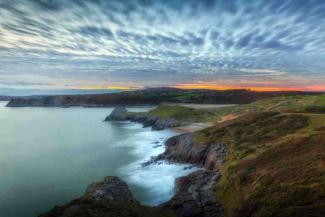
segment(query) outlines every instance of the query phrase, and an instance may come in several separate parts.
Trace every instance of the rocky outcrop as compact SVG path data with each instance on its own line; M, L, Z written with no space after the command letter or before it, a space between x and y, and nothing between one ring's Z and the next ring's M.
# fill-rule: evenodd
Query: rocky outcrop
M135 199L134 199L130 190L128 186L124 181L119 178L115 176L107 176L109 177L105 177L103 181L97 183L93 183L87 187L84 197L96 200L99 200L106 199L118 202L128 202L137 203Z
M176 185L175 194L173 198L167 202L159 206L164 209L173 210L178 217L220 217L223 213L223 208L221 204L217 199L214 190L217 183L221 175L219 171L220 168L224 162L228 150L226 145L218 143L217 144L203 145L196 144L193 138L193 132L172 137L166 141L166 151L162 154L153 159L147 164L162 160L167 160L177 162L191 163L203 167L203 169L194 172L189 175L176 179Z
M109 116L106 117L104 121L126 121L128 120L133 122L140 123L145 127L152 127L153 130L164 130L162 129L177 127L186 125L187 123L182 122L174 119L172 118L162 118L152 115L148 113L136 113L128 112L128 111L125 107L119 106L114 109Z
M126 183L117 177L109 176L100 182L92 184L87 188L85 195L80 198L76 199L65 205L55 207L50 211L44 214L42 214L38 217L110 217L175 217L170 211L165 211L161 209L140 205L133 197Z
M125 121L129 118L127 116L128 112L126 108L121 106L117 107L112 111L110 115L106 117L105 121Z
M143 114L141 115L136 115L132 117L132 115L129 119L134 122L142 123L144 127L152 127L153 130L164 130L162 129L177 127L186 125L186 123L170 118L159 118L159 117L148 114Z
M178 217L218 217L222 215L223 209L220 203L216 199L215 193L213 190L215 185L220 177L220 173L219 172L203 170L199 170L190 174L190 175L179 178L176 181L176 190L175 194L173 198L167 202L159 206L161 208L175 211Z
M193 133L187 133L181 135L175 136L168 139L165 144L166 145L166 149L164 153L158 156L155 160L167 160L175 162L179 162L190 163L202 166L209 170L218 170L223 163L225 157L227 153L227 149L226 145L222 144L218 144L204 145L196 144L193 140Z

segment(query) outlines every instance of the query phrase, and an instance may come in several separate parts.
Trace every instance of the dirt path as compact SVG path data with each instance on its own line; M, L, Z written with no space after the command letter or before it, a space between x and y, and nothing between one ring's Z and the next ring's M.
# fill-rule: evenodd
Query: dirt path
M175 105L187 107L197 109L207 109L215 108L228 107L237 105L235 104L199 104L183 103L164 103L164 105L173 105L171 106Z
M196 131L209 127L213 125L212 123L194 123L192 124L180 127L176 127L172 129L179 132L192 132Z

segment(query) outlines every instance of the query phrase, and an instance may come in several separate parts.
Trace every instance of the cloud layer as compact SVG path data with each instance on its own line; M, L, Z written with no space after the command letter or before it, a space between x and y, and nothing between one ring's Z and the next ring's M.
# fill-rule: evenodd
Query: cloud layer
M208 0L204 1L188 0L165 1L135 0L95 0L90 1L64 0L0 0L0 85L7 87L11 84L24 86L73 87L105 86L109 85L144 86L207 84L214 86L255 87L294 87L313 90L312 86L325 87L325 1L321 0L264 0L248 1L244 0L218 1Z

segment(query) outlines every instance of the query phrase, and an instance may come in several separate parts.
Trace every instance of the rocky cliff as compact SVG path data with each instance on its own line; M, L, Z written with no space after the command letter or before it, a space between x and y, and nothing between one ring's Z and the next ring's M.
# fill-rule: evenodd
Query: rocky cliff
M228 149L226 145L221 143L217 143L206 145L201 145L196 143L193 138L193 133L187 133L183 134L169 138L165 143L166 147L166 151L161 155L157 156L156 160L166 160L174 162L178 162L189 163L197 165L203 167L208 170L219 170L222 165L227 154Z
M153 130L162 130L166 128L170 128L182 126L187 124L187 122L183 122L170 117L165 118L151 113L151 110L150 112L138 113L133 113L128 111L125 107L119 106L114 109L109 116L106 117L104 121L124 121L128 120L133 122L142 123L144 128L145 127L152 127Z
M172 199L165 203L158 206L163 209L172 210L180 217L218 217L222 216L223 212L223 208L220 202L215 196L215 192L214 187L217 183L220 177L220 173L216 171L199 170L190 174L190 175L179 178L176 181L176 189L175 194Z
M106 117L104 121L124 121L128 120L128 112L126 108L121 106L116 107L113 111L112 111L110 115Z

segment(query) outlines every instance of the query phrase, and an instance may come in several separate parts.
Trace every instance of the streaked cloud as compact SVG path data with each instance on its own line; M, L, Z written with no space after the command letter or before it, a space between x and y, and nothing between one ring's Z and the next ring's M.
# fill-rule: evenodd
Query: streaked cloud
M191 0L166 1L130 0L82 0L0 0L0 77L6 81L1 86L19 85L19 82L50 84L48 88L126 86L132 87L147 86L186 86L186 84L211 83L215 87L231 86L236 87L256 86L289 87L308 89L314 85L316 90L325 86L325 2L321 0L257 0L253 1L239 0L205 0L201 1Z

